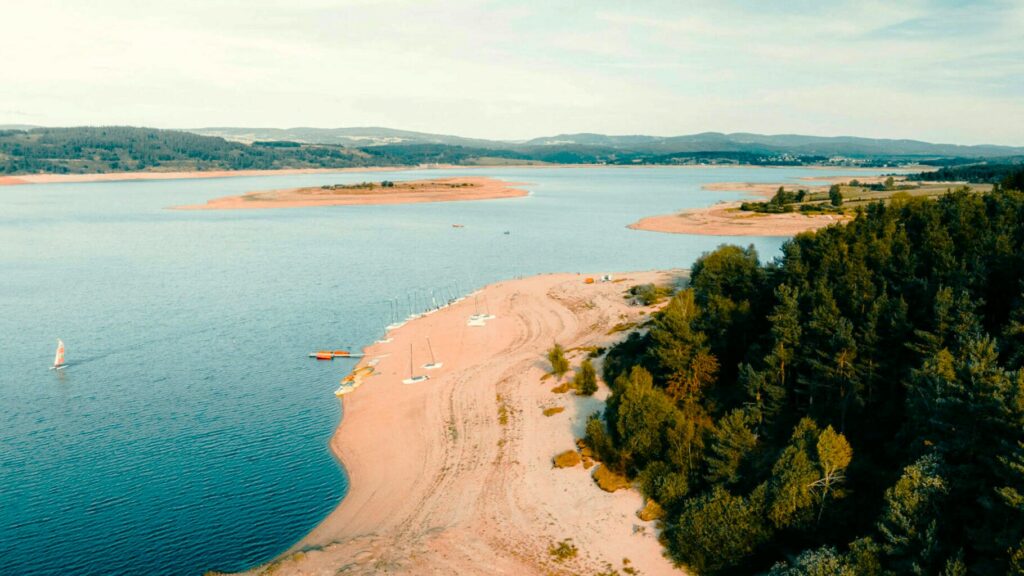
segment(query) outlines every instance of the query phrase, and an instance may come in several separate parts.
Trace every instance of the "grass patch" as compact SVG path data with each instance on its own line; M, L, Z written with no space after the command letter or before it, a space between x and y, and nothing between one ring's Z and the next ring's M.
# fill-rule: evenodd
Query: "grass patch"
M509 422L509 409L506 400L503 395L499 393L495 396L498 403L498 415L499 423L503 426L507 426Z
M664 517L665 512L660 505L652 499L648 499L646 505L640 510L637 513L638 518L644 521L658 520Z
M626 298L645 306L650 306L658 303L672 295L672 288L669 286L659 286L652 283L648 284L638 285L629 288L626 294Z
M552 543L549 547L549 554L558 562L563 562L567 560L575 558L578 554L578 549L572 542L572 538L568 538L556 543Z
M558 386L551 389L553 393L559 394L567 392L571 389L571 382L564 382Z
M612 327L607 333L607 335L612 335L618 333L627 331L632 329L637 326L637 322L621 322Z
M620 489L630 488L630 484L627 478L612 471L606 465L599 465L593 474L593 478L600 488L607 492L614 492Z
M553 459L553 464L555 468L568 468L573 467L580 463L581 458L578 452L574 450L568 450L557 455Z
M562 406L556 406L548 408L543 410L544 416L549 417L562 412L566 409Z

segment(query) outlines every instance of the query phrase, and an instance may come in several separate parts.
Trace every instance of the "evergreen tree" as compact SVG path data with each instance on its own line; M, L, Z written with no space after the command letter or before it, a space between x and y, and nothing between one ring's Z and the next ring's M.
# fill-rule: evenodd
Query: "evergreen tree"
M926 455L904 470L902 477L885 494L885 506L878 528L882 538L884 551L892 566L900 572L910 574L932 574L937 568L940 544L938 540L940 513L949 491L946 480L940 474L940 459L934 455Z
M746 413L741 408L732 411L720 420L718 424L711 430L711 438L708 448L707 462L708 472L706 477L708 482L712 484L732 485L738 483L743 477L742 469L745 461L757 447L757 437L748 426Z
M748 498L733 495L723 488L717 486L710 493L688 501L677 522L670 529L669 536L675 544L679 560L700 574L714 574L740 564L768 539L770 532L762 521L763 491L756 491Z

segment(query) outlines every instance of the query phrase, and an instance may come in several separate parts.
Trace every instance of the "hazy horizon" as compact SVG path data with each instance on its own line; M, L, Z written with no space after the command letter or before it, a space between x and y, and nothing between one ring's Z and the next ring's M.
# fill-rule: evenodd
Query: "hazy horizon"
M300 6L270 0L161 3L117 0L89 6L64 0L9 5L0 12L11 25L0 38L10 81L0 88L0 124L70 125L129 125L182 129L209 127L379 127L498 140L520 140L563 133L639 134L670 136L704 132L813 135L922 140L934 143L1024 145L1020 131L1024 121L1024 12L1023 2L927 0L899 5L854 2L798 3L776 8L731 1L711 7L654 2L643 5L532 3L510 6L474 0L453 5L395 0L383 2L317 0Z

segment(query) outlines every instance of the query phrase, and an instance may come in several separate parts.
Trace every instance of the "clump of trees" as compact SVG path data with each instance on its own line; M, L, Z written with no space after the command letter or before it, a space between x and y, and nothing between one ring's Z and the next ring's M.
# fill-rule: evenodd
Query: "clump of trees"
M1024 178L1024 161L1018 157L1015 162L1000 161L968 161L962 164L942 167L936 170L907 175L907 180L940 182L953 181L962 181L970 183L984 183L1001 184L1008 189L1020 190L1023 186L1019 179L1016 184L1007 185L1007 180Z
M609 470L628 477L664 511L664 541L673 559L703 574L745 573L798 574L1018 574L1024 567L1024 193L1003 189L985 195L954 191L935 200L901 197L860 208L851 223L800 235L786 243L779 258L763 265L752 247L723 246L694 263L690 288L676 294L643 333L635 333L608 353L603 367L612 392L603 415L588 420L586 443Z
M672 293L672 289L667 287L660 287L652 283L632 286L628 291L629 296L636 302L644 306L649 306L659 302Z
M740 209L744 211L750 211L764 213L786 213L795 211L793 205L803 202L807 196L807 190L802 189L795 192L786 190L780 186L774 196L768 202L745 202L741 203Z
M837 184L831 186L829 190L829 194L830 204L834 207L841 207L843 203L843 197L841 187Z

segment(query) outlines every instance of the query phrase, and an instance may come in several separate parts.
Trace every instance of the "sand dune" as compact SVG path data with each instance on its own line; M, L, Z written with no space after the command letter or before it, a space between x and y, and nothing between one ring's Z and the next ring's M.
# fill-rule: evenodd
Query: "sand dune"
M344 417L330 444L351 476L350 492L326 520L278 561L251 573L320 575L349 574L592 574L612 566L620 571L625 557L642 575L680 574L663 556L653 523L640 521L635 514L643 502L637 491L601 492L584 468L552 469L551 456L574 446L589 414L603 406L604 386L594 399L553 393L554 380L541 381L545 371L544 352L556 341L568 347L606 344L623 336L606 334L614 324L647 316L651 310L629 306L622 294L632 284L669 279L669 273L630 273L628 282L585 284L583 276L563 274L542 276L492 285L479 295L410 323L391 334L393 341L368 347L364 364L376 363L377 373L344 399ZM547 547L569 537L580 550L575 560L556 562ZM466 326L468 317L485 304L496 317L481 327ZM417 373L431 375L427 382L406 386L411 343ZM428 373L419 366L430 360L425 337L429 336L441 368ZM543 408L563 405L566 411L546 418ZM571 359L576 366L584 354L577 351ZM498 416L504 406L507 422Z

